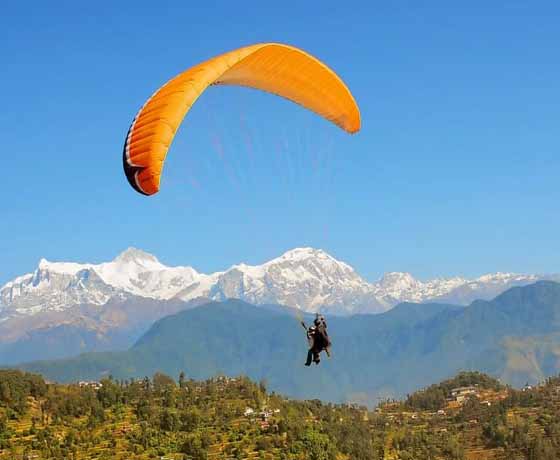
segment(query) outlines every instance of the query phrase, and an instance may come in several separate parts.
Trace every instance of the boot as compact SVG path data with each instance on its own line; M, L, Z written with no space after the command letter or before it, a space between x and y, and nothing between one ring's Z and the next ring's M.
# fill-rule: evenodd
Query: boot
M305 365L306 366L310 366L312 361L312 352L310 349L308 352L307 359Z

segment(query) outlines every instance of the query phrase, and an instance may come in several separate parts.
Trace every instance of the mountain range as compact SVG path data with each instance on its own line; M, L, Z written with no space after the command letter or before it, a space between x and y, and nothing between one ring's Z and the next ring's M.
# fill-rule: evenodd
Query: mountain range
M373 315L334 316L329 318L329 329L333 344L333 357L310 369L303 366L306 353L306 339L293 309L268 305L258 307L236 300L213 302L173 314L159 320L127 351L83 354L78 357L62 360L30 363L22 367L56 380L96 379L109 374L117 378L142 377L160 371L176 376L184 370L190 378L201 379L219 374L234 375L244 374L254 379L266 378L271 389L295 397L375 404L379 398L398 397L463 370L478 370L500 378L503 382L518 386L539 381L560 371L560 283L542 281L528 286L511 288L491 301L478 300L465 307L438 303L403 303L384 313Z
M380 313L402 302L428 302L439 301L465 305L477 299L489 299L513 286L529 284L539 280L560 280L560 274L545 275L502 273L488 274L472 280L459 277L439 278L423 282L416 279L409 273L397 272L386 273L382 278L374 282L367 282L349 265L336 259L321 249L297 248L260 265L253 266L241 263L221 272L209 274L200 273L190 266L169 267L161 263L155 256L134 248L129 248L112 261L98 264L41 261L33 272L18 277L0 288L0 321L14 316L31 316L38 313L62 311L82 304L103 305L111 300L135 297L158 300L190 301L199 298L218 300L236 298L254 304L272 303L286 305L308 312L325 311L335 314Z
M322 311L333 315L350 315L362 313L382 313L402 302L439 302L465 305L476 299L489 299L513 286L525 285L543 279L560 280L558 275L529 275L506 273L488 274L473 280L458 277L419 281L409 273L387 272L379 281L367 282L350 266L319 249L297 248L260 265L237 264L224 271L208 274L201 273L189 266L167 267L154 256L135 248L129 248L110 262L98 264L67 262L53 262L42 259L35 270L14 279L0 288L0 363L15 363L29 360L59 358L86 351L125 349L131 345L159 318L212 300L219 301L235 298L257 305L282 304L308 312Z

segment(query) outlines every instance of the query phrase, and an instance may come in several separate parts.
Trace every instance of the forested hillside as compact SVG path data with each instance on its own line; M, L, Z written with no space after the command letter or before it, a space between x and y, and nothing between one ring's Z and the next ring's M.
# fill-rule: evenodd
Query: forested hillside
M477 373L465 373L412 395L402 401L384 401L373 412L358 406L325 404L317 400L303 401L291 400L267 391L266 382L255 383L244 377L219 377L204 381L194 381L180 374L177 381L161 372L150 378L122 381L106 378L99 382L82 382L68 385L46 384L40 376L12 370L0 371L0 459L162 459L373 460L525 460L554 460L560 457L560 378L549 379L540 386L519 391L505 387L490 377Z

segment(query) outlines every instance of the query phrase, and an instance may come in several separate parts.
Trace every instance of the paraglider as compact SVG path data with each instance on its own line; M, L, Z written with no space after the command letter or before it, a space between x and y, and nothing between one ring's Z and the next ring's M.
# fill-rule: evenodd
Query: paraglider
M123 151L123 165L126 176L131 186L139 193L150 196L160 190L160 179L166 155L177 130L186 114L199 96L211 85L236 85L258 89L286 98L323 117L349 133L357 132L361 125L359 109L350 91L337 74L318 59L295 47L274 43L262 43L233 50L192 67L168 81L149 98L136 115L128 131Z
M145 195L153 195L159 191L161 175L168 150L182 121L199 96L211 85L233 85L254 88L286 98L326 119L352 135L361 129L360 112L353 95L339 76L325 64L306 52L293 46L275 43L261 43L237 49L215 57L192 67L174 77L154 92L137 113L128 130L123 151L123 167L130 185L138 192ZM323 350L330 356L330 342L326 329L324 317L318 316L309 330L303 322L309 343L307 365L320 362L320 354Z
M316 317L312 326L308 328L302 320L301 323L305 330L306 329L309 348L307 358L305 365L309 367L313 361L317 366L320 362L320 354L323 350L330 357L331 342L328 335L326 321L322 315L316 314Z

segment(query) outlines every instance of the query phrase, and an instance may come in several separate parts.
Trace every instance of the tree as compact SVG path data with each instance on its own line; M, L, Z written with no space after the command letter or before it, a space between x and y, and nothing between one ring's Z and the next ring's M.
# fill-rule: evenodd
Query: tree
M181 426L181 430L191 432L197 429L201 422L201 414L199 409L195 407L188 409L182 413L181 412L180 418Z
M446 460L463 460L465 457L465 453L461 443L456 440L458 439L452 438L448 438L443 448L443 452Z
M149 420L152 416L154 411L152 406L150 400L142 398L139 401L136 406L136 416L141 420Z
M97 391L97 398L105 408L109 407L113 405L118 401L120 393L120 389L117 383L113 380L109 378L101 379L101 387Z
M153 388L156 393L160 393L169 388L174 388L176 385L174 380L169 376L160 372L156 372L152 378Z
M183 453L190 457L193 460L207 460L208 454L206 448L204 448L203 443L201 437L197 434L193 434L188 437L183 444L181 451Z
M180 422L179 424L179 419L176 413L172 412L171 413L168 409L164 409L160 415L160 428L165 431L175 431L179 428Z
M0 415L0 439L6 432L7 434L7 421L5 416L4 415Z
M305 447L305 452L307 453L309 460L336 460L336 449L327 435L318 432L311 429L305 432L302 440Z

